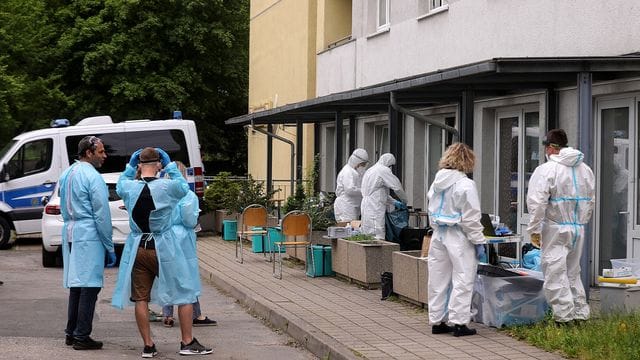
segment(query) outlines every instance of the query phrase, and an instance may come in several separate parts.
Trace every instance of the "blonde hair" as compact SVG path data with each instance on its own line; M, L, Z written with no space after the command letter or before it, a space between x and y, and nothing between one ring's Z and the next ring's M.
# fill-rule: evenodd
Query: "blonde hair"
M439 169L451 169L458 170L465 173L472 173L475 163L475 156L472 149L467 145L463 143L454 143L447 148L439 162Z

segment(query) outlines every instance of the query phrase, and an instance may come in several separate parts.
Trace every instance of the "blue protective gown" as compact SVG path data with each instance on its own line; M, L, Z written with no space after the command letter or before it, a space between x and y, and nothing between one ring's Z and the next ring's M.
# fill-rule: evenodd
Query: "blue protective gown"
M105 251L113 251L111 216L108 199L108 189L104 180L95 168L89 162L77 161L64 171L60 179L60 207L64 223L62 235L63 273L63 284L65 288L76 287L103 287L103 277L105 262ZM68 244L69 240L73 243L70 249Z
M159 305L182 304L189 304L195 302L200 291L200 278L191 276L189 263L193 261L186 258L180 244L182 240L176 233L173 223L178 202L190 192L188 184L173 162L166 166L165 170L171 179L158 179L148 183L149 190L154 201L155 210L150 213L149 225L154 238L159 267L159 276L154 282L150 301ZM130 300L131 286L131 273L135 260L142 232L139 226L135 223L130 214L130 222L131 232L128 236L122 256L116 285L112 299L112 306L122 309L127 305L134 305ZM127 209L133 209L146 183L142 180L134 180L136 169L128 165L121 175L117 184L116 190L123 200Z

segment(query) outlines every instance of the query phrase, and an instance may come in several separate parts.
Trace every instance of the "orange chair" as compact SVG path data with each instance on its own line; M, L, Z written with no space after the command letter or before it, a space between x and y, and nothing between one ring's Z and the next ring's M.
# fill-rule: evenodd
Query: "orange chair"
M265 206L258 204L253 204L246 207L241 214L241 229L237 233L235 246L236 250L236 260L243 264L243 239L251 240L252 235L260 235L262 238L267 237L267 241L269 241L268 237L269 235L267 230L268 216L267 210ZM253 230L254 227L259 227L263 230ZM238 253L238 246L240 250Z
M271 256L273 260L273 276L282 280L282 258L281 247L300 247L309 248L311 244L310 239L312 227L312 222L310 217L306 212L295 210L288 213L283 217L281 227L282 234L287 240L287 237L292 236L294 241L286 241L274 242L271 248ZM306 236L306 241L297 241L298 236ZM313 252L311 252L311 259L312 267L315 263L313 256ZM276 273L276 262L279 262L279 273ZM276 247L277 255L272 254Z

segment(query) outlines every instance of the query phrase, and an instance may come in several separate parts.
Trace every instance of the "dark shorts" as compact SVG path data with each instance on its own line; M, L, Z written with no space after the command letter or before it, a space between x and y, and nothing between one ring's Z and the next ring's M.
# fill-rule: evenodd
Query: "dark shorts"
M138 248L136 257L131 275L131 301L144 301L149 302L154 279L158 276L159 272L158 262L155 249Z

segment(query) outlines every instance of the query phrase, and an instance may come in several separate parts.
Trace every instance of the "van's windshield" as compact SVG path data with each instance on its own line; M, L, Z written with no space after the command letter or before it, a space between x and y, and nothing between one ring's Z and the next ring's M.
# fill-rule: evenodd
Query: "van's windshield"
M13 146L17 141L15 140L10 140L0 151L0 159L3 159L5 155Z

